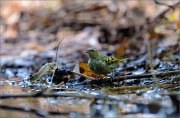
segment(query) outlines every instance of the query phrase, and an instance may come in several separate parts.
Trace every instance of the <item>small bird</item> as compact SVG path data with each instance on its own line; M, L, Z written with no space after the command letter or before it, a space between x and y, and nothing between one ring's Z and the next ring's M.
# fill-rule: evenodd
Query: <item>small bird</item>
M114 57L108 56L103 55L96 50L97 49L91 48L89 49L87 49L86 52L89 56L88 65L91 71L97 74L108 74L112 72L114 72L114 70L118 65L118 64L124 60L127 60L127 58L120 60Z

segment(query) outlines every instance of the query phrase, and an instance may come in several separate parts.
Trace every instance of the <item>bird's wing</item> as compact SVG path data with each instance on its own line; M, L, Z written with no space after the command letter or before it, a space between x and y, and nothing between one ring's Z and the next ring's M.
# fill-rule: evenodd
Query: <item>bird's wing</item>
M103 56L102 59L103 60L105 64L110 66L111 65L117 65L119 63L119 59L109 56Z
M106 64L107 65L112 66L110 65L114 66L125 60L129 59L130 58L119 59L109 56L103 56L102 58L104 59L102 59Z

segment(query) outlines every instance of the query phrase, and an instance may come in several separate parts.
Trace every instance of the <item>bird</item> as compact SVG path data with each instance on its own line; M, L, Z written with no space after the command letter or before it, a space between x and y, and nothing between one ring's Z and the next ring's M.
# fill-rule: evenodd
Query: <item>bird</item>
M89 56L88 65L91 71L96 74L104 74L104 75L108 74L112 72L114 72L114 70L118 65L118 64L124 60L127 60L128 58L121 59L121 60L111 56L107 56L103 55L97 50L94 48L90 48L86 50L86 52Z

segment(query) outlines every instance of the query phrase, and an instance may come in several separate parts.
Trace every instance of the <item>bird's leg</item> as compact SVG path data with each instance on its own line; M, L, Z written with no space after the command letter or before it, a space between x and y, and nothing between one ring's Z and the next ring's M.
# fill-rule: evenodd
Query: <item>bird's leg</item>
M112 75L112 77L111 80L113 86L113 81L115 77L115 73L113 68Z
M118 81L118 88L120 85L120 80L118 79L117 83ZM119 75L118 73L118 77L119 79Z

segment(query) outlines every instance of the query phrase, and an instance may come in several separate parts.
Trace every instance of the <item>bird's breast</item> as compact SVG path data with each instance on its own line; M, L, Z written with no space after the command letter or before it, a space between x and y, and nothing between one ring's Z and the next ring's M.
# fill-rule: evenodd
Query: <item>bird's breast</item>
M97 74L107 74L113 71L112 70L112 69L107 66L106 64L101 61L97 60L92 60L94 61L90 60L88 63L90 70Z

